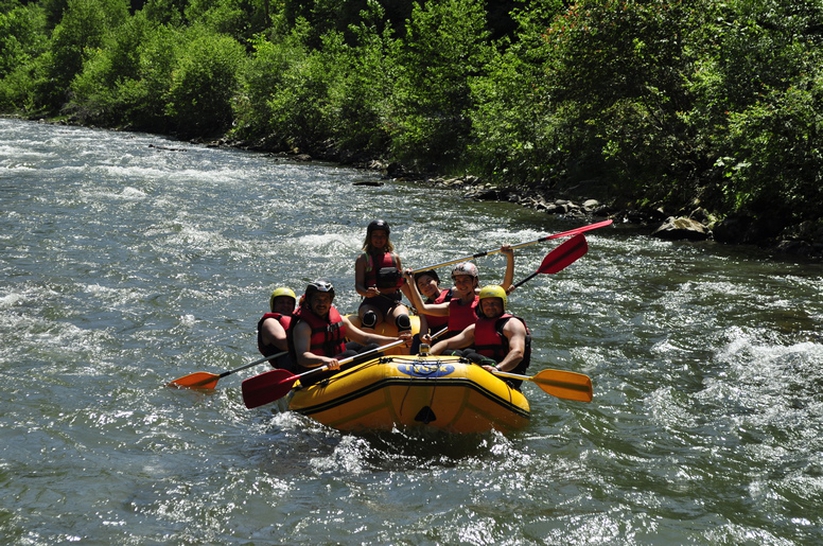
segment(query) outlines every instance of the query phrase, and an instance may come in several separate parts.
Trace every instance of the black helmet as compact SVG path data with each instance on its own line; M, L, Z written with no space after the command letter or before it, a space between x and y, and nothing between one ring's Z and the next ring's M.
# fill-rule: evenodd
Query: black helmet
M425 270L414 273L414 277L415 281L418 281L420 277L425 276L429 276L433 278L439 285L440 279L438 275L435 270Z
M314 281L307 285L305 293L306 299L308 301L314 293L319 292L330 293L333 301L335 294L333 285L328 281L319 279Z
M376 230L384 230L388 236L390 233L390 227L388 223L383 220L379 219L373 221L368 225L367 230L367 235L371 235L372 232Z

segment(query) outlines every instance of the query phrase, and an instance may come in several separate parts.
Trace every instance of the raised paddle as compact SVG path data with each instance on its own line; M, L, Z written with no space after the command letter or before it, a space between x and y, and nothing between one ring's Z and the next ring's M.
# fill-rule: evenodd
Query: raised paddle
M609 219L596 223L579 227L574 229L559 233L542 237L532 241L511 245L511 249L519 248L540 243L548 240L577 235L592 230L607 226L612 224L613 220ZM501 252L500 248L476 253L472 255L425 267L412 270L412 274L422 271L426 271L458 263Z
M286 355L288 352L280 352L267 357L262 358L237 368L217 374L206 372L197 372L183 376L168 383L169 387L204 389L214 389L220 379L237 372L282 356Z
M551 251L544 259L540 266L535 272L513 285L515 289L539 274L551 274L559 272L584 255L585 255L588 249L588 244L583 234L578 234Z
M535 383L544 391L558 398L575 401L586 402L591 402L593 395L592 381L589 377L580 373L561 370L545 369L532 376L523 375L500 371L493 371L494 375L508 378L531 381Z
M253 408L273 402L288 394L297 380L304 376L314 373L327 370L328 364L296 375L282 369L272 370L247 379L242 382L242 393L244 402L247 408ZM378 347L339 361L341 366L352 362L356 359L390 349L405 343L405 340L398 340L383 346Z

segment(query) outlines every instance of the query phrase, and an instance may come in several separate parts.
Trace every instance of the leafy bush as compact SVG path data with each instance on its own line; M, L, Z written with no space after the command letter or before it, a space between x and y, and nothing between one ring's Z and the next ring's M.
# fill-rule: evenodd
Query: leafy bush
M244 48L235 40L228 36L214 33L195 27L186 34L184 42L179 48L179 57L173 71L167 94L166 113L174 123L175 132L184 137L221 135L230 128L233 120L232 101L238 88L238 70L244 60Z
M545 187L562 174L570 150L564 149L563 129L558 125L557 106L552 100L544 72L549 53L543 34L553 18L563 8L558 1L550 0L546 2L534 2L528 11L521 11L513 15L519 26L511 41L504 40L499 50L495 50L490 61L486 66L487 75L470 78L469 83L475 104L471 111L472 135L468 158L481 175L503 182Z
M128 16L128 7L125 0L69 0L67 9L60 22L55 28L51 38L50 55L47 59L46 74L39 88L40 100L45 107L54 112L59 110L68 97L67 93L74 78L82 70L83 64L98 48L102 47L106 36L124 22Z
M482 4L469 0L447 0L415 6L403 40L404 47L400 53L398 74L390 116L392 143L392 153L402 160L429 167L426 163L447 167L458 166L466 151L471 133L470 112L474 105L468 80L484 75L491 52Z

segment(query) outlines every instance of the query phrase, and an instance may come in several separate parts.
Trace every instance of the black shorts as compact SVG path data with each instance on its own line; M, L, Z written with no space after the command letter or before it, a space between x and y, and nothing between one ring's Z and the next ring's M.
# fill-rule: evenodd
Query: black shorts
M380 296L368 298L364 298L360 305L360 309L365 305L369 305L375 308L381 312L384 319L392 309L401 304L402 295L400 291L390 294L381 294Z

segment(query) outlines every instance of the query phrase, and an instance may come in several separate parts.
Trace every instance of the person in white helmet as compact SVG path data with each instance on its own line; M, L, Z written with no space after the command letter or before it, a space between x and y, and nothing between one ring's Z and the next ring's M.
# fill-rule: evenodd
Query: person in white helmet
M478 295L480 290L479 283L479 275L477 267L472 262L460 262L452 269L452 279L454 284L450 300L439 303L425 303L410 271L406 271L413 306L422 314L448 317L446 338L456 335L475 322L477 315L476 310L479 302ZM500 249L507 259L507 265L502 286L506 291L512 285L514 273L514 251L509 245L505 245Z

